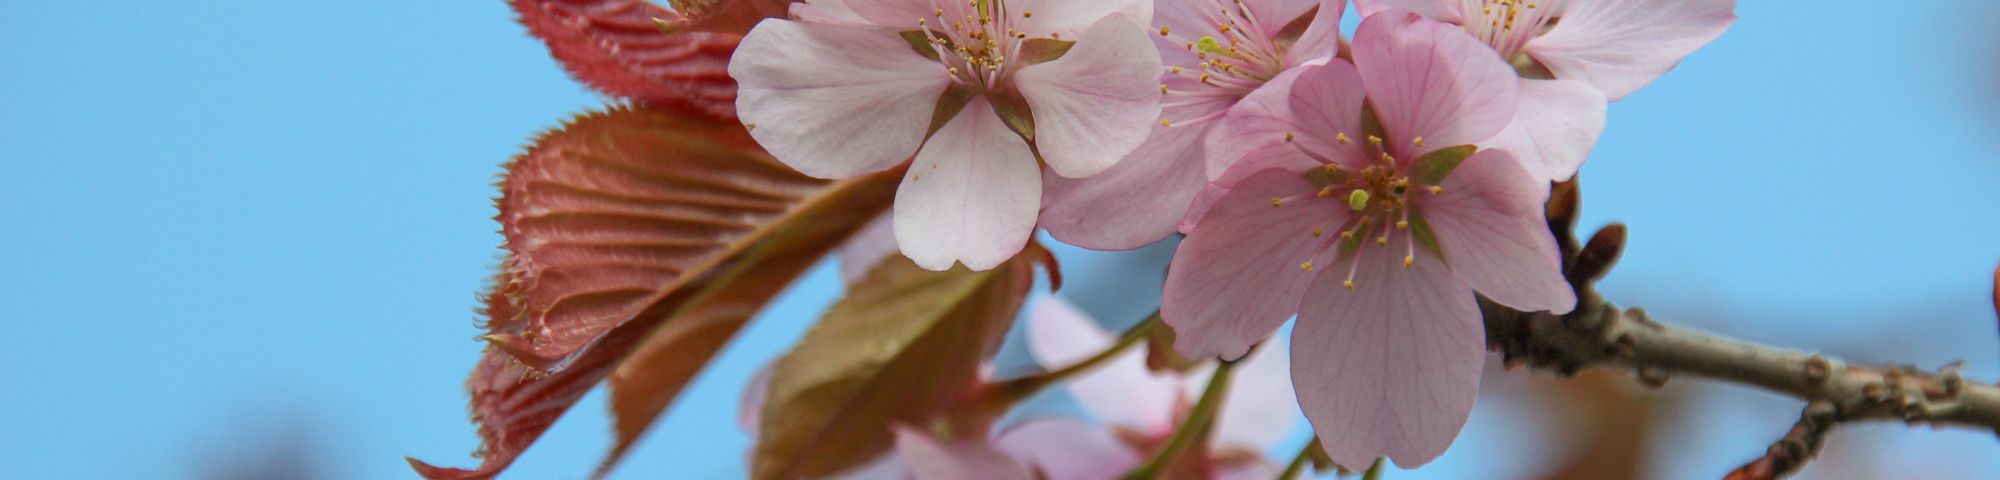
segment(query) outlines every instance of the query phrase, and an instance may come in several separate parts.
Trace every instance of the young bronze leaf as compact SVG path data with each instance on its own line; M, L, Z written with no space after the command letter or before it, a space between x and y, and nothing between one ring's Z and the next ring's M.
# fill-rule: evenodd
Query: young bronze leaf
M1021 306L1033 282L1033 266L1041 256L1023 254L995 269L976 273L961 266L941 273L924 270L902 256L890 256L851 288L791 352L776 361L756 445L752 478L762 480L822 478L860 464L892 448L891 424L926 426L940 413L957 405L979 381L979 367L993 352Z
M553 55L575 79L605 94L653 106L688 105L724 119L734 119L735 83L727 74L727 63L743 33L762 18L785 15L785 0L684 1L679 13L642 0L511 0L511 5L531 34L545 41ZM675 27L671 34L663 33L655 18Z
M676 313L707 312L709 308L748 308L771 283L789 283L797 255L818 256L825 251L785 246L785 232L801 231L842 237L888 206L900 172L894 171L838 182L813 179L789 170L758 149L741 126L693 120L683 111L623 107L583 116L542 137L509 167L498 204L508 255L486 302L490 347L468 381L474 420L480 424L482 464L477 470L444 469L411 462L430 479L488 479L502 470L651 331ZM769 276L736 273L772 265Z
M598 477L608 472L706 364L710 361L749 319L807 269L890 207L898 175L877 175L842 184L842 190L829 199L845 199L811 204L797 216L811 221L790 222L711 282L719 286L705 289L667 315L668 319L615 368L608 381L615 437L613 447L599 468Z

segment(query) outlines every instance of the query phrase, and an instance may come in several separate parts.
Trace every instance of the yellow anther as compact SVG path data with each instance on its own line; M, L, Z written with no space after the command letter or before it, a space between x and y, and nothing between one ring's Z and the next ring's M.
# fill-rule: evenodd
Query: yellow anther
M1170 31L1168 27L1161 27L1160 31L1160 35L1165 36L1169 35Z
M1343 283L1344 287L1350 290L1355 290L1356 286L1352 280L1348 280Z
M1398 229L1407 229L1410 224L1406 221L1400 220L1395 224Z
M1295 135L1293 132L1287 131L1285 140L1288 142L1291 142L1295 140Z
M1227 33L1231 31L1231 26L1226 24L1218 26L1218 32L1223 33Z
M1430 190L1432 194L1441 194L1443 190L1441 186L1431 186Z
M1341 232L1341 236L1343 240L1351 240L1355 233L1351 230Z
M1332 189L1330 186L1319 191L1317 195L1320 198L1326 198L1332 196Z
M1280 207L1284 199L1275 197L1271 201L1272 207Z
M1418 147L1422 147L1424 144L1424 139L1420 136L1413 139L1413 144Z
M1023 13L1023 17L1026 18L1032 17L1033 13L1032 11L1024 11Z
M955 75L955 74L960 73L958 69L954 67L948 67L948 72Z
M1171 93L1166 85L1161 85L1160 88L1162 94L1166 94Z
M1337 143L1342 144L1348 144L1351 140L1343 133L1337 133L1336 138Z
M1305 262L1300 265L1302 269L1310 271L1314 268L1312 262Z
M1322 227L1318 226L1314 226L1312 230L1312 234L1314 238L1318 238L1322 236L1323 232Z
M1182 68L1181 68L1177 66L1173 66L1175 67L1170 67L1170 71L1171 73L1175 73L1177 74L1182 72Z
M1405 256L1403 264L1406 269L1411 267L1413 263L1413 256L1409 255Z
M1368 135L1367 139L1370 143L1378 145L1382 143L1383 139L1372 135Z
M1386 246L1388 242L1388 236L1377 237L1377 244L1381 246Z

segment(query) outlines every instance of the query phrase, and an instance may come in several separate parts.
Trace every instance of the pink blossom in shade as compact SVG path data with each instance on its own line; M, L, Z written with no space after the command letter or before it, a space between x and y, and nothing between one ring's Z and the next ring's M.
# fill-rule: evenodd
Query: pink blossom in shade
M1547 193L1507 151L1489 149L1463 156L1471 145L1500 132L1514 117L1518 86L1513 70L1477 39L1452 26L1393 9L1365 18L1353 38L1353 63L1337 60L1303 70L1291 87L1286 121L1242 132L1261 142L1290 140L1291 152L1264 149L1265 155L1244 158L1225 175L1238 180L1215 200L1179 247L1168 274L1162 317L1179 332L1175 348L1191 358L1239 357L1295 314L1298 318L1291 341L1292 378L1300 405L1335 462L1356 468L1384 455L1405 469L1425 464L1445 452L1469 415L1485 353L1483 330L1473 291L1517 310L1568 312L1576 299L1560 275L1557 249L1541 215Z
M960 262L977 271L992 268L1020 251L1034 230L1042 194L1042 165L1063 178L1100 174L1140 146L1160 113L1159 58L1143 26L1152 17L1150 0L816 0L793 8L801 20L765 20L746 35L728 67L739 85L737 111L755 139L777 159L809 176L846 179L911 163L895 200L893 228L901 251L922 267L940 271Z
M1068 382L1067 390L1087 412L1097 416L1106 426L1094 426L1073 420L1036 420L1007 431L998 441L1001 448L1048 466L1066 461L1086 463L1068 468L1079 479L1112 479L1138 463L1142 450L1164 444L1208 382L1212 366L1186 375L1169 372L1153 372L1145 366L1144 350L1132 349ZM1210 450L1218 455L1207 464L1209 478L1273 478L1281 468L1260 455L1288 438L1298 421L1298 409L1288 373L1290 362L1284 351L1284 339L1280 338L1248 356L1236 368L1236 375L1225 394L1214 434L1210 436ZM1114 336L1059 296L1039 299L1029 307L1027 336L1030 352L1045 369L1056 369L1088 358L1115 344ZM1114 439L1104 427L1115 427L1140 444L1118 444L1123 455L1100 453L1078 458L1077 451L1106 452L1105 441ZM1080 439L1072 442L1050 441L1064 436Z
M1520 157L1538 179L1568 179L1583 162L1603 126L1604 102L1620 100L1674 68L1684 57L1721 35L1734 21L1735 0L1355 0L1363 15L1391 6L1415 11L1434 19L1459 25L1488 44L1522 73L1521 117L1487 146L1504 149Z
M1107 171L1087 178L1064 178L1056 172L1044 172L1045 188L1040 224L1060 241L1092 249L1119 250L1141 247L1170 235L1195 195L1210 178L1206 175L1203 142L1213 124L1243 97L1275 83L1286 71L1330 58L1339 51L1339 24L1346 0L1159 0L1153 8L1154 42L1167 69L1159 78L1165 92L1161 123L1154 125L1145 143Z

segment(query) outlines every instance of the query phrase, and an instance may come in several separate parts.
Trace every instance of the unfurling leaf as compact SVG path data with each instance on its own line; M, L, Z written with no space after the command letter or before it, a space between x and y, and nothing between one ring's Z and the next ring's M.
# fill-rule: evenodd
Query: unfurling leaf
M761 480L819 478L856 466L890 449L895 440L890 427L897 424L925 427L942 412L961 404L980 383L980 365L990 357L1018 312L1033 282L1034 265L1043 262L1040 247L1031 243L1028 251L992 270L973 272L961 266L942 272L927 271L901 255L889 257L851 287L846 297L833 306L801 343L776 362L761 418L752 478Z
M498 214L509 254L486 302L490 347L468 381L474 420L480 423L482 465L476 470L438 468L412 461L419 473L430 479L476 479L494 477L642 341L650 352L661 342L693 346L672 360L682 369L697 370L713 353L699 354L703 341L723 342L750 315L810 263L891 203L897 170L838 182L809 178L788 169L757 148L741 125L692 120L686 111L623 107L579 118L541 138L509 166ZM685 382L676 370L634 381L621 393L626 400L640 394L663 396L636 403L667 403ZM641 431L656 413L637 408L619 412L620 433ZM648 339L658 326L667 339ZM641 361L668 361L642 356Z
M653 106L688 105L723 119L734 119L735 83L727 74L727 64L744 32L764 17L783 17L789 0L722 0L711 2L684 2L686 15L640 0L511 0L511 5L531 34L545 41L553 55L575 79L605 94ZM672 34L662 33L660 23L676 26Z

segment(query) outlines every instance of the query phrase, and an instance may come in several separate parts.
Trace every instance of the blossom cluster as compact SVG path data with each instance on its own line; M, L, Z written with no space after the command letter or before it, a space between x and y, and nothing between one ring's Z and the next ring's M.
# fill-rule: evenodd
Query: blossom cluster
M739 84L737 112L755 139L780 161L810 176L843 179L903 167L891 221L895 247L921 267L991 269L1020 252L1038 228L1067 243L1094 249L1131 249L1184 233L1168 273L1160 315L1177 333L1174 349L1192 359L1238 359L1284 346L1266 341L1287 319L1298 318L1289 345L1290 389L1334 463L1355 468L1385 456L1406 469L1428 463L1446 451L1469 416L1486 351L1476 294L1516 310L1568 312L1576 303L1542 214L1550 183L1573 177L1604 130L1607 106L1657 79L1734 22L1734 0L1353 0L1359 26L1343 33L1346 0L809 0L792 6L791 19L766 20L745 36L728 69ZM898 451L949 453L960 446L909 431ZM1020 469L1013 457L982 450L955 456L973 464ZM1156 420L1144 420L1134 431L1158 431ZM1148 380L1116 383L1140 389ZM1137 458L1128 452L1095 459Z

